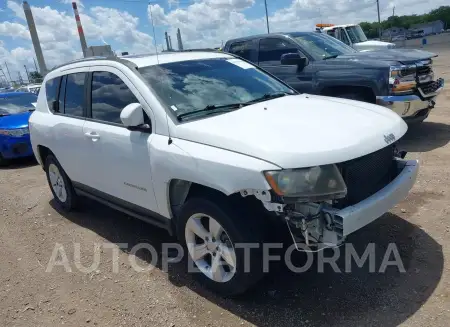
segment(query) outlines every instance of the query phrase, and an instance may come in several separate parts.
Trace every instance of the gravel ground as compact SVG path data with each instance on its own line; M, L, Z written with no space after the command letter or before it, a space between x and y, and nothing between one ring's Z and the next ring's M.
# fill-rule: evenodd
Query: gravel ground
M411 128L402 141L403 147L409 151L408 158L418 158L422 165L418 181L409 197L390 212L348 239L362 253L368 243L376 243L376 267L379 267L388 244L394 242L398 247L406 272L401 274L396 267L389 267L385 273L371 273L366 265L361 268L353 267L352 273L337 273L328 268L321 274L315 268L298 276L280 267L262 282L257 289L238 299L225 300L205 291L191 280L182 264L169 264L169 272L163 272L159 263L152 271L138 272L131 268L129 252L135 244L146 242L154 246L160 254L162 243L175 241L164 232L90 201L85 202L81 211L69 214L60 213L54 204L42 169L33 162L17 162L7 168L0 169L0 326L160 326L384 326L447 326L450 319L450 272L448 263L450 244L450 165L450 86L446 86L446 91L438 100L438 105L424 124ZM81 244L81 261L86 267L92 263L94 244L127 243L128 247L118 251L118 273L113 272L112 249L102 248L99 267L90 273L82 273L74 264L75 243ZM57 266L50 272L45 271L56 244L62 245L72 271L66 273L63 266ZM435 48L441 56L436 60L435 69L440 76L450 78L450 50ZM140 251L136 253L136 262L142 267L152 261L148 252ZM343 270L344 264L341 259L338 266Z

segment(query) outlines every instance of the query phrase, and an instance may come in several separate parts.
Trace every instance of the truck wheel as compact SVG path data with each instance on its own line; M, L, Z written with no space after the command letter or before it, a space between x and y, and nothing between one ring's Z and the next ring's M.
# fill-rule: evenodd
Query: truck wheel
M189 258L199 270L193 273L194 278L202 285L223 296L231 296L243 293L263 277L261 247L259 243L257 225L250 226L249 218L233 208L228 202L226 198L221 198L212 200L204 198L192 198L185 203L177 220L177 234L183 246L187 249ZM243 247L235 246L240 243L258 243L259 248L250 250L250 255L245 256Z
M363 94L355 93L346 93L338 95L337 96L337 97L342 98L359 101L366 102L367 102L367 100Z
M54 197L59 206L66 211L70 211L76 207L77 200L77 196L74 190L71 182L69 178L55 157L50 153L46 158L45 163L45 170L49 186Z

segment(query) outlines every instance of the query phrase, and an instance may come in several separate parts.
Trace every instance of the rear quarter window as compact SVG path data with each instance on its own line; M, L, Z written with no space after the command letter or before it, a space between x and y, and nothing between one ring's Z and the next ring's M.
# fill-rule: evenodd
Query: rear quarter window
M48 107L52 110L53 110L53 104L55 100L56 102L60 78L62 77L58 77L56 78L50 79L46 82L45 87L47 103L48 103Z

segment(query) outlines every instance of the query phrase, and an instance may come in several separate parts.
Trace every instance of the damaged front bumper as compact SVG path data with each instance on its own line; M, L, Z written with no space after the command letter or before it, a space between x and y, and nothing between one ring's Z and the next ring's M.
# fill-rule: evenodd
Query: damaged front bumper
M294 205L296 209L286 213L285 219L294 242L304 241L308 245L317 245L321 247L325 247L336 246L342 243L348 235L364 227L380 217L391 209L397 204L407 197L416 180L419 168L419 164L417 160L411 160L395 159L397 174L395 178L382 189L360 202L342 209L334 208L330 203L315 204L317 203L301 204Z
M366 199L354 205L350 206L338 211L334 212L334 218L335 230L339 235L344 237L358 230L377 219L392 208L401 201L406 198L409 192L413 186L417 177L419 168L419 164L417 160L397 160L397 167L400 172L398 176L382 189Z

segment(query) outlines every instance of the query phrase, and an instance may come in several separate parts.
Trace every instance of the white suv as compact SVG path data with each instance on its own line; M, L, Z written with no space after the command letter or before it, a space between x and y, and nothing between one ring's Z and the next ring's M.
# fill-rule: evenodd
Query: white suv
M298 93L281 81L248 62L229 54L214 52L182 52L168 54L87 59L58 67L47 75L38 98L37 109L30 118L31 143L37 159L46 172L52 193L60 206L67 210L74 208L80 195L94 198L123 212L175 233L201 273L195 274L203 284L224 295L242 293L262 277L262 248L253 249L249 260L242 243L261 243L273 238L272 227L281 223L294 242L303 241L313 248L339 245L347 236L373 221L406 197L415 181L419 162L403 160L404 155L396 150L395 143L407 131L407 126L398 115L383 107L361 102Z

